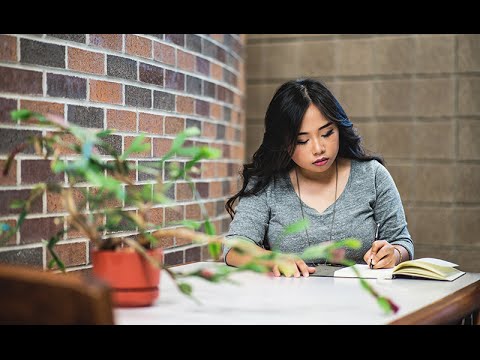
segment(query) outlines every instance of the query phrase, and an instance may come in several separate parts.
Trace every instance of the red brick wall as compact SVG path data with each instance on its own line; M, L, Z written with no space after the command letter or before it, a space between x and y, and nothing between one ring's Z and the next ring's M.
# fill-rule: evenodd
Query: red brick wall
M152 211L151 217L156 223L164 225L173 219L200 219L200 201L205 206L219 234L227 230L229 219L223 207L227 198L236 188L239 168L244 159L244 48L245 40L242 34L21 34L1 34L0 40L0 167L4 164L10 149L31 134L43 130L35 124L16 124L10 120L9 113L12 109L25 108L44 113L53 113L65 117L68 122L84 127L116 129L109 141L118 150L125 149L137 134L145 132L152 149L150 154L130 158L134 163L157 160L164 154L176 134L187 127L194 126L201 128L201 135L193 140L194 144L207 144L222 150L222 158L203 162L201 166L201 175L193 181L204 199L194 202L190 189L182 183L177 184L171 194L177 202L175 207L160 206ZM32 211L16 236L0 246L0 262L28 264L45 267L50 258L41 241L58 228L64 226L66 214L57 195L45 194L34 205ZM36 182L50 180L67 180L49 172L48 162L34 155L33 149L27 149L17 157L9 176L0 177L0 222L16 223L16 211L7 207L11 200L24 198ZM65 236L58 249L70 270L90 268L90 244L81 234L69 232ZM208 255L204 250L181 239L165 239L162 244L165 250L165 262L170 265L202 260ZM140 184L150 182L147 174L138 173L131 176Z

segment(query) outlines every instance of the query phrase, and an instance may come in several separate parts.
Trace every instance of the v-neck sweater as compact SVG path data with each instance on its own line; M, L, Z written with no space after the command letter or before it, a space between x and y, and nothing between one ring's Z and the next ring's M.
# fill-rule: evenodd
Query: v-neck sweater
M249 240L262 247L284 253L301 253L309 246L331 240L338 240L352 237L361 241L361 247L357 249L347 249L345 257L358 263L363 263L363 256L370 247L375 237L376 223L380 223L379 239L405 247L412 260L414 255L414 246L407 227L406 217L399 192L392 177L386 168L376 160L363 161L351 160L350 174L343 192L338 197L334 207L333 203L321 213L303 202L295 191L288 173L284 172L274 175L266 187L255 195L241 197L235 210L236 214L230 225L226 237L240 237ZM308 229L285 236L284 228L302 219L302 206L304 216L309 222ZM246 188L251 188L256 180L252 178ZM224 257L230 248L224 247ZM335 215L332 228L333 209L335 209Z

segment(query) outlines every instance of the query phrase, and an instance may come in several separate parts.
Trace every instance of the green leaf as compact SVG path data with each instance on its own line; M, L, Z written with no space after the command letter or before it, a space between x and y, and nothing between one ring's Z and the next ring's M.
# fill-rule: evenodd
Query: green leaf
M196 230L200 228L201 224L199 221L191 220L180 220L182 221L172 222L168 224L175 225L182 225L186 227L191 229Z
M178 283L178 287L182 293L186 294L187 295L191 295L192 293L192 288L190 284L186 283Z
M377 301L379 305L385 313L390 313L392 310L389 303L385 298L380 296L380 297L377 298Z
M204 224L205 226L205 233L208 235L215 235L216 233L215 228L211 222L207 219Z
M287 226L284 230L284 235L288 235L302 231L303 231L309 227L309 222L307 218L303 219L302 219L294 223Z
M121 161L127 159L130 154L135 153L141 153L150 150L150 144L148 143L143 143L145 137L146 136L142 134L137 136L136 136L133 141L129 148L125 150L123 154L120 157Z
M208 249L211 256L215 259L219 259L222 251L222 248L221 243L217 242L209 242L208 245Z
M15 121L24 120L29 118L33 116L34 114L32 111L24 109L19 109L21 110L14 110L10 112L11 118Z
M103 138L107 136L112 134L114 132L110 129L105 129L107 130L103 130L96 133L96 136L99 138Z
M16 199L18 200L13 200L10 204L10 208L13 209L23 208L25 206L26 202L26 200L20 200Z
M359 249L361 246L361 242L359 239L353 238L347 238L335 242L337 248L338 247L344 247L354 249Z
M269 269L267 266L255 263L248 263L240 267L241 269L254 271L255 272L263 273L268 271Z

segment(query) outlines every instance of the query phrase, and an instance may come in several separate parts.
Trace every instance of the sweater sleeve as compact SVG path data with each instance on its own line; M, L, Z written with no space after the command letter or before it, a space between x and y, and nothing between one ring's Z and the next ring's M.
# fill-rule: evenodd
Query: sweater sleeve
M375 177L376 199L374 208L375 220L380 223L379 239L386 240L392 244L401 245L408 251L411 260L414 258L414 249L413 242L409 233L405 214L400 195L392 177L386 168L380 164L378 164Z
M235 210L235 214L228 231L225 237L228 239L230 237L240 237L253 242L258 246L263 247L263 243L268 226L270 215L270 209L267 200L267 190L265 189L254 195L241 197ZM230 248L225 246L223 250L224 259L230 249Z

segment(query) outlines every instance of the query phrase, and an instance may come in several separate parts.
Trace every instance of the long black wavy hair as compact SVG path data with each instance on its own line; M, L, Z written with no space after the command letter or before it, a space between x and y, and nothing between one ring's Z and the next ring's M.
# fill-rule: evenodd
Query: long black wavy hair
M286 82L277 89L267 109L265 117L265 130L262 143L253 156L251 163L244 164L242 173L243 185L240 191L227 200L225 207L232 219L235 213L233 206L237 198L255 194L264 189L274 175L280 172L289 171L295 165L291 158L294 152L302 120L307 109L313 103L326 118L338 125L339 137L339 149L338 156L363 161L375 159L384 165L382 157L367 154L361 143L361 138L357 133L342 107L334 96L321 81L310 79L298 79ZM256 180L255 185L247 190L247 185L253 176Z

